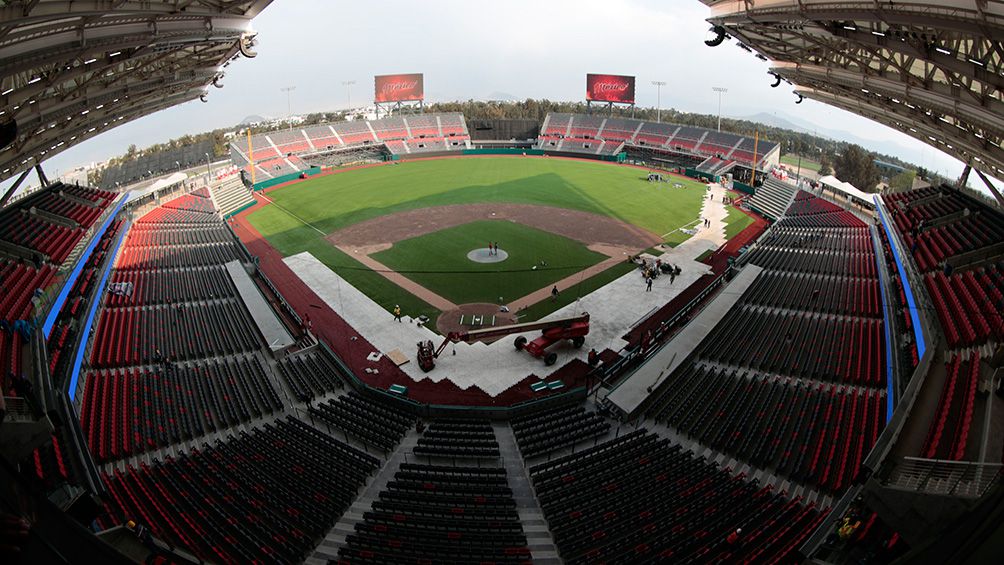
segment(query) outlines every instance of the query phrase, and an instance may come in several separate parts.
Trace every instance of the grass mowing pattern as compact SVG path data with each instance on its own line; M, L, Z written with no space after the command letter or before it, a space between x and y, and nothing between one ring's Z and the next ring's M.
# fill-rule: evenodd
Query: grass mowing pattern
M247 219L284 257L308 251L347 281L389 311L398 303L407 315L416 317L423 314L435 319L440 312L326 242L323 235L357 222L387 214L438 205L488 202L526 203L562 207L609 215L662 235L698 219L706 187L695 180L673 178L685 188L664 188L662 183L648 183L643 170L606 163L546 158L458 158L410 162L348 171L316 178L272 191L267 195L280 206L267 206L250 214ZM684 234L677 232L669 237L677 244ZM321 233L303 223L301 219L320 229Z
M507 302L524 296L605 260L606 256L589 250L580 242L513 222L485 220L464 224L395 243L392 248L373 254L373 258L410 279L457 304L478 302L497 303L500 296ZM505 261L498 263L478 263L468 260L467 255L471 250L487 247L489 241L498 241L501 249L509 254ZM532 268L542 260L547 263L547 267Z
M361 221L401 211L444 205L499 202L553 206L596 213L616 218L661 235L697 219L706 190L703 184L687 179L673 178L685 188L666 188L664 183L648 183L643 170L599 162L541 158L458 158L417 161L340 172L269 192L269 197L326 234ZM252 214L252 218L269 214L273 207L267 207ZM282 235L280 230L266 236Z

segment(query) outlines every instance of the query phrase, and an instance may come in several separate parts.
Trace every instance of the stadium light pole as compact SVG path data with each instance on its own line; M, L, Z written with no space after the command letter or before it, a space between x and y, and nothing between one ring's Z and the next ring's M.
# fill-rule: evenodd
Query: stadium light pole
M652 81L653 85L657 86L657 122L661 122L661 87L667 85L667 82L663 81Z
M289 129L292 130L291 101L291 92L297 88L294 86L281 87L281 91L286 93L287 97L287 113L289 125Z
M721 130L721 113L722 99L722 95L728 92L728 89L724 87L712 87L712 90L718 93L719 98L718 113L718 132L722 131Z
M342 81L342 85L346 87L347 95L347 109L351 109L351 86L357 83L355 82L357 81L352 80L348 81Z

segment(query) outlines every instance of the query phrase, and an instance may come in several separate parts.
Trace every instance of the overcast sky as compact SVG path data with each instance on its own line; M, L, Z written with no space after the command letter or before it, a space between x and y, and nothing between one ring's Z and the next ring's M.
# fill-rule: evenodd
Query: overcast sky
M872 149L883 150L895 144L898 157L955 178L961 173L961 163L893 129L810 100L797 106L789 85L771 89L766 63L728 42L716 48L706 47L708 9L698 0L510 0L503 2L459 0L275 0L252 24L259 33L258 58L238 60L228 67L223 89L210 88L208 103L192 102L135 121L87 141L44 164L50 177L71 167L121 154L130 143L143 147L178 136L236 124L248 115L286 116L286 96L279 88L293 85L292 110L296 113L346 108L347 94L342 81L356 80L351 92L353 106L372 97L373 75L423 71L428 102L506 97L583 100L586 72L637 75L637 105L656 106L655 79L669 82L662 90L662 107L691 112L716 113L718 101L710 86L727 86L722 114L736 118L766 113L853 133L874 142Z

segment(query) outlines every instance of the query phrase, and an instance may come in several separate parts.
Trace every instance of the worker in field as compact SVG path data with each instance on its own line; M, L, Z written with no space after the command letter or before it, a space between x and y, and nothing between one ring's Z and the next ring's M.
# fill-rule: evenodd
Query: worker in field
M556 285L552 287L551 294L552 298L552 302L557 301L559 296L559 291Z
M402 322L402 316L401 309L399 305L395 305L395 306L393 310L394 319L400 323Z

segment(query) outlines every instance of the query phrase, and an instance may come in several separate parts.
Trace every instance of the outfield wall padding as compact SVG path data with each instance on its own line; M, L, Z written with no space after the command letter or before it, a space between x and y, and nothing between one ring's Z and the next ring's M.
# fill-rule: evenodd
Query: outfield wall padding
M513 148L483 148L479 149L467 149L462 151L462 155L517 155L540 156L544 155L544 151L539 149Z
M737 181L733 180L733 188L741 192L752 195L755 194L755 189L751 186L747 184Z
M691 178L698 179L706 178L716 183L720 182L720 175L716 175L701 171L700 171L695 168L687 167L685 170L685 175Z
M312 167L312 168L304 171L292 173L269 179L255 183L254 188L255 191L260 191L294 180L298 179L301 173L305 173L309 176L314 176L321 173L322 169L319 167Z

